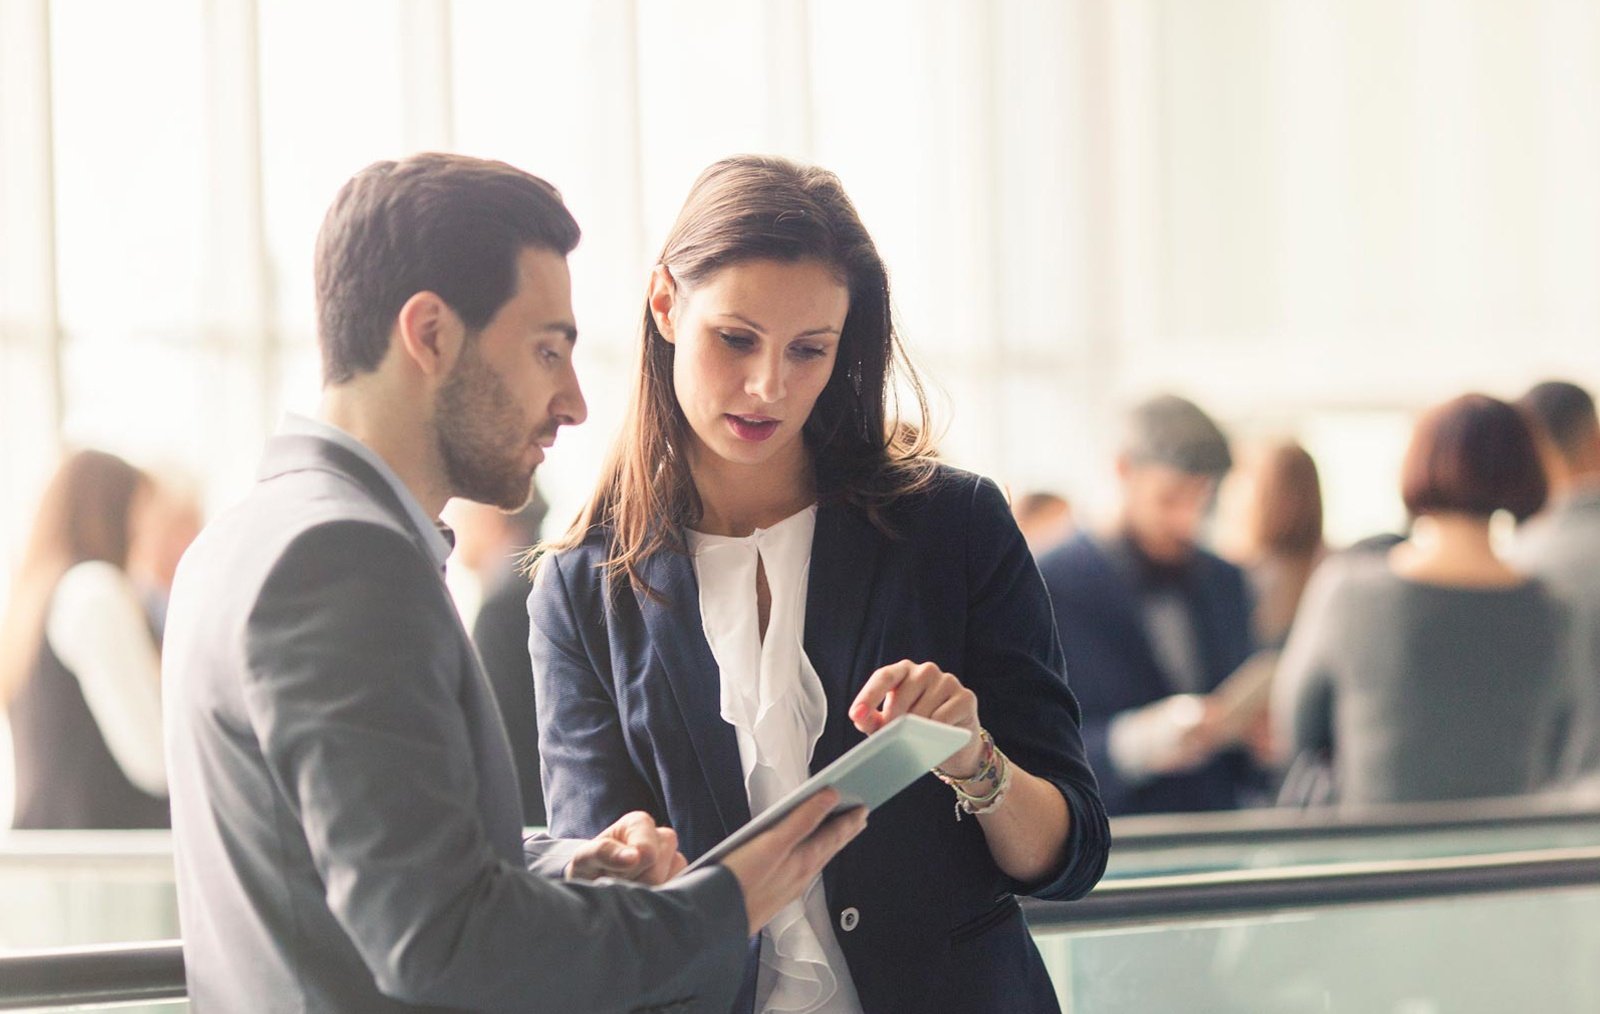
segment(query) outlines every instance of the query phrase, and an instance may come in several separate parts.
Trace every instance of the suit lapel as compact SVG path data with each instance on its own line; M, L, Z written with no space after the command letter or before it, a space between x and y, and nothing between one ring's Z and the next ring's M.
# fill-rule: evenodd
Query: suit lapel
M692 740L692 746L722 822L724 836L750 820L750 814L734 728L720 715L720 670L705 638L699 605L699 590L690 559L679 552L659 552L644 562L641 573L647 584L666 598L660 602L634 590L655 653L666 672L667 679Z
M873 618L874 589L879 578L886 539L859 511L842 505L828 505L818 509L808 584L804 639L806 654L822 683L829 706L823 733L812 756L811 771L817 771L862 738L845 713L863 683L883 660L878 659L881 637L873 639L866 636Z
M1144 684L1142 688L1129 688L1139 700L1152 700L1172 693L1170 682L1156 656L1145 621L1138 591L1131 582L1131 578L1115 565L1101 546L1088 533L1081 533L1076 537L1083 540L1082 558L1086 565L1099 571L1088 584L1103 596L1104 615L1122 629L1108 632L1108 643L1120 643L1130 662L1129 671L1138 674Z
M446 590L440 574L441 607L452 618L461 646L472 664L462 702L473 735L474 749L479 751L477 772L480 783L480 812L493 847L505 862L522 864L520 797L510 745L494 694L475 648ZM400 523L419 553L432 564L435 556L393 487L371 464L341 445L312 435L289 434L272 437L264 454L257 479L263 480L290 472L320 470L338 474L356 484L370 498Z

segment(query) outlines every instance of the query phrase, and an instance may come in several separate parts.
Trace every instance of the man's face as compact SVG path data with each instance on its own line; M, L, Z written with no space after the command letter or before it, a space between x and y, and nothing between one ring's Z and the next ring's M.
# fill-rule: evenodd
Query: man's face
M1160 563L1181 564L1192 556L1216 493L1217 478L1209 475L1196 475L1165 465L1149 463L1131 463L1124 461L1118 465L1123 497L1123 521L1125 532L1147 556Z
M576 425L586 418L586 407L571 360L575 338L568 267L564 256L547 250L526 247L517 258L518 284L514 295L476 336L469 335L450 373L440 387L435 406L435 429L452 494L510 511L524 506L530 498L533 473L562 425Z

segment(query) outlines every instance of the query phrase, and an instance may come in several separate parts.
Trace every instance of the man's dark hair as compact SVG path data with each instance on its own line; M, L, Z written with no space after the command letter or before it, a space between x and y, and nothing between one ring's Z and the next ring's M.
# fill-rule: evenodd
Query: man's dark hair
M318 233L315 262L318 329L325 385L339 384L377 368L386 352L397 314L410 297L425 290L437 294L473 331L483 328L516 292L518 256L527 247L543 248L565 256L576 246L581 232L554 186L505 163L451 154L426 153L402 160L375 162L350 179L335 198Z
M1213 420L1194 403L1174 395L1162 395L1140 403L1129 413L1121 450L1131 463L1164 465L1190 474L1219 477L1231 469L1233 462L1226 436Z
M1563 381L1548 381L1535 385L1518 400L1517 406L1533 424L1540 428L1566 458L1574 457L1600 428L1595 403L1590 394L1578 385Z

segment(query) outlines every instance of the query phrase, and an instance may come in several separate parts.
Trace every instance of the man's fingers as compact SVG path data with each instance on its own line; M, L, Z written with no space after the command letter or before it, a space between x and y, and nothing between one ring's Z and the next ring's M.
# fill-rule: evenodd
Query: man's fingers
M836 789L824 788L801 804L775 827L773 831L782 851L786 853L793 850L821 826L834 806L838 803L839 795Z
M597 845L591 860L595 865L603 869L614 872L622 872L630 870L641 863L642 856L640 848L614 840L602 840Z
M663 827L656 830L657 844L656 855L645 880L651 884L662 884L675 875L685 862L679 851L677 834L671 829Z
M801 880L808 882L821 870L834 855L865 828L867 821L866 807L858 806L831 817L803 841L794 854L803 871Z

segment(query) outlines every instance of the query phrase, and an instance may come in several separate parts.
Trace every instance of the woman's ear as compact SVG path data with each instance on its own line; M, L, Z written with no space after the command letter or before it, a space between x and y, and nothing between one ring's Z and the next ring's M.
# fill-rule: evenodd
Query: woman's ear
M678 295L677 285L667 265L656 265L651 274L647 303L658 330L668 343L675 343L672 318Z

